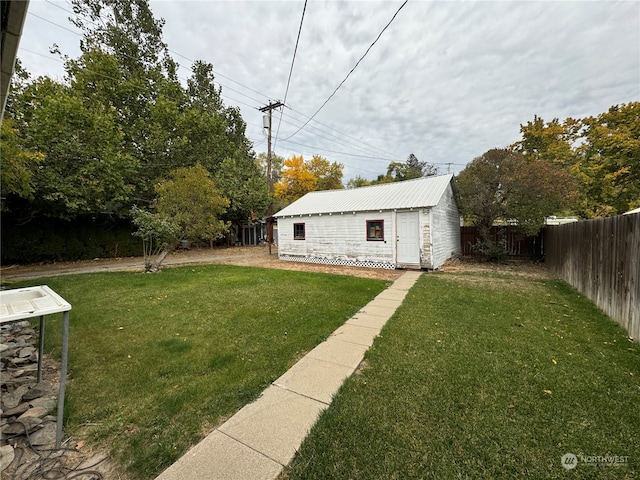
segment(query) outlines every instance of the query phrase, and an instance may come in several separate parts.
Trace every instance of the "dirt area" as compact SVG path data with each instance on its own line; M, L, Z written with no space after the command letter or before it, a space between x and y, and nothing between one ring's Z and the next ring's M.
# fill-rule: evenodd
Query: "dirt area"
M212 264L216 263L243 266L249 266L299 271L321 272L393 281L403 274L403 270L395 270L306 263L278 260L277 248L273 247L270 255L265 247L232 247L228 248L179 250L171 253L163 263L163 267L194 264ZM0 267L0 279L2 283L19 281L48 276L83 273L90 273L110 271L133 271L144 272L144 262L142 257L130 257L126 258L99 259L71 262L61 262L26 265L4 265ZM510 274L515 276L542 279L553 278L544 264L524 261L511 261L507 263L488 263L465 258L449 261L438 270L442 272L453 273L471 272L499 274Z
M393 270L329 265L284 261L278 259L277 248L273 248L270 256L266 247L232 247L228 248L178 250L169 255L163 263L163 267L193 264L213 264L217 263L244 266L249 266L300 271L320 272L394 281L401 275L403 271ZM102 272L109 271L137 271L142 272L144 268L144 262L142 257L131 257L129 258L99 259L73 262L63 262L28 265L17 265L1 266L0 271L0 278L2 283L19 281L47 276L55 276L69 274Z

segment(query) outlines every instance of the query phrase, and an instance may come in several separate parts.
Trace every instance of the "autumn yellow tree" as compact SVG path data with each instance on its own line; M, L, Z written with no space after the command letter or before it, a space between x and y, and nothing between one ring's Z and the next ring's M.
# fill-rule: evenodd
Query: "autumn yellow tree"
M339 189L343 188L342 181L343 172L342 174L343 165L336 162L330 162L317 154L309 161L305 161L302 155L298 156L294 156L284 161L282 174L280 179L275 185L274 193L276 198L285 204L291 203L311 191L334 189Z

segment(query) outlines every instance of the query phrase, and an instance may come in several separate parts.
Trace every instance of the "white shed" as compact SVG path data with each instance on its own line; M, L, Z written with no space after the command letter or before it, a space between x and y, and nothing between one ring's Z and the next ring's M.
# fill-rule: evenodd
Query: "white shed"
M451 256L461 252L460 235L460 217L456 200L454 177L450 174L352 189L311 192L275 214L279 233L278 251L280 260L385 268L412 268L437 269Z

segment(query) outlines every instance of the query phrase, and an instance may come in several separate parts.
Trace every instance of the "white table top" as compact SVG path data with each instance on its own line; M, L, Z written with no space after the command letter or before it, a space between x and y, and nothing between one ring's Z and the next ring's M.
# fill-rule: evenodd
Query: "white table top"
M0 291L0 323L4 323L22 319L26 319L51 314L65 312L71 310L71 305L54 291L46 285L22 288Z

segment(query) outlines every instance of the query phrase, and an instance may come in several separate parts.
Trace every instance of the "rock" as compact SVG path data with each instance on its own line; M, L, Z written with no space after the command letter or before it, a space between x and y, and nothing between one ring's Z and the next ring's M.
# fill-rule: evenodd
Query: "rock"
M17 406L13 408L5 410L3 410L2 415L2 417L9 417L14 416L21 415L29 409L29 403L25 402L21 403Z
M18 356L21 358L30 357L35 350L37 350L33 347L29 346L25 347L24 347L19 351Z
M11 445L7 445L0 447L0 461L1 469L4 470L10 465L13 460L15 456L14 449Z
M8 409L14 408L19 405L24 395L29 391L29 386L23 385L13 391L2 395L2 400L3 410Z
M42 423L42 419L35 417L26 417L24 419L10 423L2 428L2 433L6 435L18 435L33 431L36 427Z
M50 396L53 392L53 386L45 382L41 382L41 383L36 385L36 386L31 388L28 392L23 395L23 399L26 401L34 400L33 399L45 396Z
M28 404L32 407L42 407L47 408L48 411L52 411L57 405L57 401L56 397L42 397L29 401Z
M32 417L36 417L41 419L45 416L46 416L49 411L49 410L43 407L35 407L27 410L22 414L18 417L18 420L24 420L25 418Z
M6 350L10 348L6 343L1 343L0 346L0 352L4 352Z
M44 424L44 427L30 434L30 440L32 445L37 446L45 445L50 444L55 444L56 436L56 423L52 422Z

